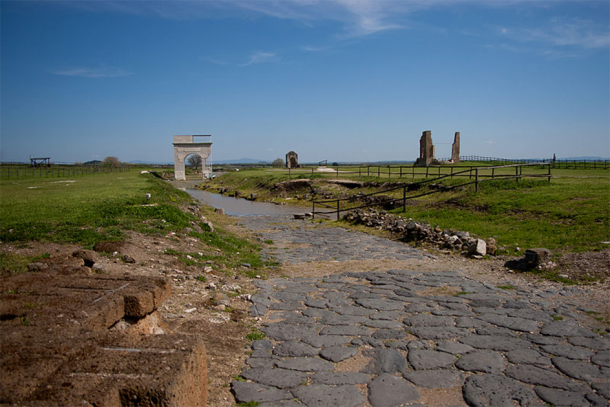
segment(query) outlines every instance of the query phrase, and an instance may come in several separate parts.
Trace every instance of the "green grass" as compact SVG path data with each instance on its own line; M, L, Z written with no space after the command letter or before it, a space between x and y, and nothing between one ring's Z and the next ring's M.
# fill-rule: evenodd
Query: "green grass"
M264 333L257 328L253 327L251 333L247 334L245 338L250 341L259 340L261 340L265 338L266 336Z
M478 194L472 185L414 199L407 204L406 213L402 208L392 211L396 214L449 229L468 231L482 238L494 237L505 250L499 253L516 254L516 247L524 248L543 247L560 252L600 250L606 247L602 242L610 240L610 170L553 169L551 183L544 178L522 178L519 183L512 180L496 180L481 183ZM257 192L261 199L279 199L274 192L276 183L288 180L288 171L254 169L226 174L210 183L212 189L222 187L241 191L244 195ZM380 188L363 188L349 189L316 181L316 188L338 195L349 196L360 192L369 193L376 192ZM379 178L375 176L360 176L356 173L340 173L340 178L381 183L388 181L386 166L386 175ZM312 176L310 170L292 171L292 178L329 179L337 177L317 174ZM390 181L407 183L424 179L422 173L413 179L404 167L403 179L393 174ZM536 166L523 168L523 174L546 175L548 168ZM445 186L454 186L466 182L468 178L446 178L438 182ZM495 175L515 175L514 168L495 170ZM431 190L427 185L419 190L406 193L410 196ZM310 191L306 189L290 192L285 196L302 195ZM402 198L402 189L389 194L396 198ZM450 174L450 167L441 167L441 174ZM480 176L491 174L491 170L480 170ZM354 167L344 166L341 171L354 171ZM437 169L430 169L430 178L437 175ZM461 170L455 167L454 172Z
M186 193L175 190L169 185L161 182L152 175L132 172L100 174L72 179L66 178L48 178L1 181L2 194L0 240L10 242L35 240L65 243L78 243L90 247L99 241L124 239L123 229L130 229L152 234L163 234L187 227L190 221L198 221L196 217L180 210L174 203L185 202L190 199ZM148 203L145 193L152 193L152 199Z
M154 236L167 236L171 233L187 234L200 240L209 248L204 254L175 252L170 249L166 254L175 256L186 265L202 265L208 260L230 267L237 268L245 262L252 266L242 273L253 277L261 273L259 269L265 266L259 257L260 247L226 230L218 224L213 233L196 214L181 210L180 206L190 205L192 199L187 193L176 189L152 174L141 174L137 171L119 173L99 174L72 179L66 178L50 178L10 180L0 181L2 204L0 208L0 241L24 245L29 241L43 241L78 244L86 248L92 248L97 242L109 240L121 241L126 238L125 230L132 230ZM0 254L0 271L13 274L27 271L27 264L40 258ZM193 223L197 223L203 232L194 231ZM152 195L149 202L146 198L146 192Z

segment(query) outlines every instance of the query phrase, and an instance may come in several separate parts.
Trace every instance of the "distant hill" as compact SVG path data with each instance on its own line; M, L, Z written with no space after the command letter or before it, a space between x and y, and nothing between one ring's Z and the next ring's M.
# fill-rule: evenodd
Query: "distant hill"
M239 159L225 160L213 161L213 164L262 164L269 163L268 161L255 159L247 158L241 158Z

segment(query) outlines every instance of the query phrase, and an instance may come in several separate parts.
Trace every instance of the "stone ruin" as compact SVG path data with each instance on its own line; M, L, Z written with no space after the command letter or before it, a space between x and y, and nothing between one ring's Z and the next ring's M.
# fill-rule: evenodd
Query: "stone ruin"
M291 151L286 154L286 168L297 168L299 167L298 160L298 155L295 151Z
M431 132L428 130L423 132L420 141L420 155L414 164L415 166L426 167L432 165L437 165L441 163L435 157L435 147L432 141ZM448 163L458 163L460 154L460 132L455 132L454 141L452 145L452 156Z

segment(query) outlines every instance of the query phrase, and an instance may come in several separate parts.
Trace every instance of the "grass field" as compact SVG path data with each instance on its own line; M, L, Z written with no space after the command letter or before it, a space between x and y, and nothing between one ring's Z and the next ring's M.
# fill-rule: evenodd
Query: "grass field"
M262 268L263 264L258 254L260 247L227 231L220 225L216 225L215 232L209 232L209 227L195 214L179 208L191 204L192 198L186 193L178 190L152 174L142 174L137 170L126 172L88 175L71 178L45 178L10 180L1 180L0 185L0 241L26 245L30 241L43 241L78 244L85 248L91 248L99 241L120 241L126 238L125 230L131 230L154 236L163 237L170 233L187 234L197 238L210 247L221 250L209 255L192 254L196 261L203 262L210 260L232 267L248 262L253 269ZM3 269L14 260L2 255ZM199 233L192 230L193 223L198 224L201 229L208 232ZM151 194L150 200L145 196Z
M519 248L544 247L558 251L585 251L606 249L610 240L610 170L553 169L551 182L547 182L548 167L535 166L524 170L523 175L530 173L538 178L522 178L520 182L511 179L482 182L478 193L472 185L411 200L405 213L401 208L392 212L421 221L425 221L445 229L466 230L483 238L494 237L511 252ZM337 178L337 173L322 174L309 170L291 171L290 176L286 170L268 169L231 172L223 175L210 183L212 189L222 187L239 190L243 196L255 192L262 200L280 200L274 184L291 179L308 178L316 180ZM403 168L403 178L383 176L362 176L348 167L340 167L339 178L373 182L381 185L385 182L414 182L426 179L421 168L415 178ZM347 189L316 181L315 188L327 191L335 196L374 192L383 187ZM434 183L452 187L470 180L467 178L445 178ZM515 168L495 169L495 175L515 175ZM430 174L450 174L450 168L429 169ZM312 192L304 189L290 192L292 197ZM402 189L389 194L402 199ZM481 170L479 177L490 174L491 170ZM427 192L431 187L426 187L416 193ZM387 172L396 173L397 168L390 168Z

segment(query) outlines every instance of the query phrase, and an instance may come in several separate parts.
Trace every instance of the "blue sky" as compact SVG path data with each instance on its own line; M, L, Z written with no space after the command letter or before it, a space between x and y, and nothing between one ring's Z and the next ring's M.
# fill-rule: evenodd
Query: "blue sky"
M475 0L223 0L199 1L1 0L1 30L0 160L25 162L31 157L49 157L56 162L76 162L115 156L124 161L173 161L172 135L179 134L212 134L214 161L246 157L271 161L294 149L302 162L345 161L415 160L419 153L419 138L424 130L431 130L438 158L449 157L454 132L461 132L461 154L509 158L596 156L610 157L610 5L609 1Z

